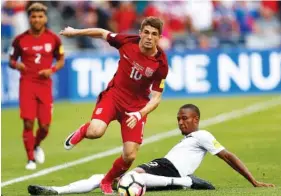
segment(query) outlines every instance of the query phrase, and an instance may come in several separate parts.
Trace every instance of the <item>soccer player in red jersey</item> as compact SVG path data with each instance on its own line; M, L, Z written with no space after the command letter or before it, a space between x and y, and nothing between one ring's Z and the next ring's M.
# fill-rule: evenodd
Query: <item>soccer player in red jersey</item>
M28 9L28 13L30 25L30 29L19 35L14 40L10 52L10 67L19 71L21 75L20 80L19 96L20 114L24 124L23 136L23 140L28 159L26 167L28 170L36 169L36 165L35 161L39 163L43 163L45 159L44 153L40 145L41 141L46 138L51 121L53 100L52 99L52 81L50 76L64 66L64 56L63 47L60 38L55 34L46 28L47 18L47 7L40 3L32 3ZM33 134L34 121L37 117L39 127L35 137ZM57 61L53 67L52 65L54 57ZM21 60L17 61L20 56Z
M66 36L78 36L83 35L95 38L101 38L105 40L112 46L119 50L120 58L118 68L113 78L109 83L107 88L99 96L90 122L84 124L67 138L65 142L65 148L70 149L84 138L95 139L103 136L110 122L114 120L118 120L121 126L121 131L123 143L123 152L121 156L115 160L112 167L101 182L101 188L104 194L113 194L111 186L113 180L127 171L135 159L138 150L143 138L143 132L148 114L157 108L161 100L162 93L164 86L164 82L168 72L168 67L166 55L157 45L161 36L163 23L159 18L153 17L148 17L143 20L139 35L125 35L113 33L103 29L98 28L80 29L76 29L68 27L61 31L60 34ZM148 97L151 93L151 98Z

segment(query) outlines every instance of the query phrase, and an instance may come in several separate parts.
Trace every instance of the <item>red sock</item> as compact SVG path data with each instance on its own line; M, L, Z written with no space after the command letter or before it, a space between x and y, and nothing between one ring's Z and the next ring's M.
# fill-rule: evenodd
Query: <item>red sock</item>
M117 158L113 164L113 166L103 179L102 182L103 183L112 183L115 178L119 177L127 171L130 167L132 163L129 164L124 161L121 155L119 158Z
M35 139L33 135L33 131L31 130L24 130L22 135L25 148L27 154L28 160L34 160L34 155L33 150L34 152L34 147Z
M70 141L71 144L75 145L85 138L87 130L90 124L89 122L87 123L86 123L80 127L80 128L76 130L73 136Z
M35 142L35 146L39 146L42 140L43 141L45 139L48 134L48 129L47 131L44 129L39 129L38 127L36 134Z

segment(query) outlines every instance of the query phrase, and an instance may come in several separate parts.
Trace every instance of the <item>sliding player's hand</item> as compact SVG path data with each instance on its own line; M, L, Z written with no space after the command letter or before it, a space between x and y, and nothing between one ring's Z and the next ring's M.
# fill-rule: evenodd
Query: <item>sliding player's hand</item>
M140 112L132 112L128 113L126 112L124 113L130 117L126 120L126 122L128 127L132 129L134 128L139 120L141 120L141 116Z
M254 185L256 187L275 187L275 185L273 184L265 183L256 181Z
M69 37L77 35L76 34L76 29L73 28L68 26L69 27L67 27L63 30L61 30L59 34L65 36Z

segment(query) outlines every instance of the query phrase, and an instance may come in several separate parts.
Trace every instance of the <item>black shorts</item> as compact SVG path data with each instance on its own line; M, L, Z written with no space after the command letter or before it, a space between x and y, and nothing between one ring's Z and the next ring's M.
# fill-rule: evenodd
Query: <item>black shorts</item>
M142 164L138 166L138 167L143 169L145 172L150 174L162 176L169 177L181 177L178 171L175 167L168 159L164 158L158 158L160 159L155 159L152 161L151 162Z

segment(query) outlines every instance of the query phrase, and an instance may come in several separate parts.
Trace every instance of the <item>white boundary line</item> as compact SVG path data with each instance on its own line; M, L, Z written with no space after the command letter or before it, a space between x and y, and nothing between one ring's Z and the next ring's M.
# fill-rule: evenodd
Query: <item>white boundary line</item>
M260 102L253 104L247 107L220 114L214 117L201 121L200 126L202 128L213 125L218 124L230 120L238 118L257 112L268 109L277 105L281 105L281 97L279 97L268 101ZM5 187L5 186L24 181L51 173L57 171L74 166L88 162L94 160L102 158L122 152L122 146L89 156L74 161L48 168L44 169L33 174L20 177L9 180L1 183L1 187ZM142 145L149 144L173 136L179 135L179 129L175 129L170 131L163 133L158 134L145 139Z

